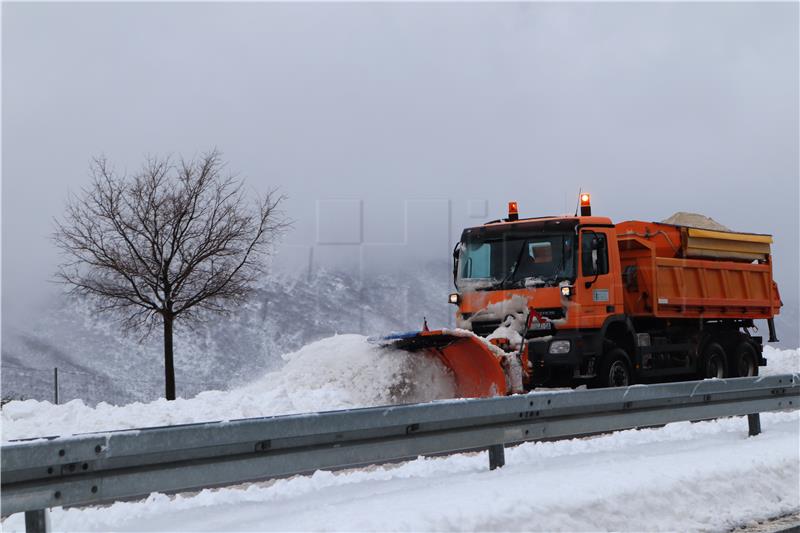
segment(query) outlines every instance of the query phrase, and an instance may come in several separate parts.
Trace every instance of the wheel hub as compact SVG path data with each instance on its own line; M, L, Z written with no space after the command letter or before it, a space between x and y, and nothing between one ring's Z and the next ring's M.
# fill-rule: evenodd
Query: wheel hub
M624 363L617 361L612 364L609 373L609 382L614 386L618 387L627 386L629 381L628 373Z

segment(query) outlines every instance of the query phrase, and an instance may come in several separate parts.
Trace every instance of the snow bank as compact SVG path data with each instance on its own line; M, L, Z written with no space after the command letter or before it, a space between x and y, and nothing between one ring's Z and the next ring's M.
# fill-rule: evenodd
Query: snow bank
M281 370L265 374L248 385L229 391L207 391L189 399L179 399L169 403L163 399L148 403L136 403L120 406L101 403L93 409L77 399L58 406L46 401L29 400L11 402L2 407L2 440L200 422L318 411L435 400L455 397L454 383L447 370L437 360L373 345L360 335L338 335L310 344L295 352L283 356L287 363ZM765 346L764 353L769 365L759 369L762 375L800 372L800 350L780 350ZM474 335L468 331L448 330L451 334ZM500 350L488 343L489 349Z
M101 402L93 409L77 399L59 406L45 401L30 400L9 402L2 409L2 439L7 440L30 437L56 435L232 419L434 400L454 397L454 382L446 369L437 360L372 345L362 335L338 335L312 343L295 352L282 356L286 363L280 371L267 373L244 387L229 391L207 391L191 399L163 400L117 406Z
M620 432L588 439L526 444L506 450L506 467L489 472L486 453L420 459L403 464L334 473L329 472L176 496L155 494L142 501L116 503L104 508L56 509L51 512L52 529L59 531L576 531L622 530L725 531L743 524L800 510L799 444L800 414L796 412L762 414L762 435L747 437L747 420L741 417L708 422L671 424L663 428ZM24 531L24 517L17 513L1 523L5 532Z
M447 370L435 359L421 357L371 344L362 335L336 335L310 344L295 352L282 356L286 363L280 371L267 373L248 385L231 391L207 391L189 399L180 398L171 403L163 399L148 403L136 403L120 406L101 403L93 409L77 399L59 406L36 400L14 401L2 407L2 440L168 425L351 408L452 398L455 394L454 384ZM758 369L762 375L784 374L800 371L800 350L780 350L768 346L763 349L769 365ZM468 331L452 330L453 334L473 335Z
M792 373L800 373L800 349L786 350L777 349L770 346L765 346L763 352L764 357L767 359L767 366L759 369L760 375L772 375Z

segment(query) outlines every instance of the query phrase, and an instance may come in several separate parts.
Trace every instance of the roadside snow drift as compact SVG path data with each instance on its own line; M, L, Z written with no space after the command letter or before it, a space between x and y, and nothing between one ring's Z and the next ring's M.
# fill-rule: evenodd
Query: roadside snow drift
M771 375L795 373L800 372L800 349L788 350L780 350L769 346L765 346L763 352L764 357L767 359L767 366L759 369L761 375Z
M2 409L2 440L148 427L342 409L380 405L429 401L454 397L455 386L449 371L436 359L376 346L360 335L349 334L330 337L308 345L297 351L283 356L286 363L282 370L267 373L246 386L229 391L207 391L189 399L180 399L170 402L162 399L148 403L135 403L119 406L102 403L93 408L76 399L60 406L44 401L30 400L9 402ZM800 372L800 351L765 347L764 353L769 365L759 369L762 375Z
M248 385L229 391L207 391L189 399L180 399L170 402L162 399L148 403L135 403L119 406L102 403L93 408L76 399L60 406L44 401L30 400L9 402L2 409L2 440L92 432L245 418L427 401L454 397L455 386L449 371L436 359L376 346L360 335L349 334L330 337L308 345L297 351L283 356L286 363L281 370L264 374ZM769 365L758 369L762 375L800 372L800 350L780 350L765 346L764 353Z
M454 397L454 381L446 368L435 359L375 346L360 335L338 335L310 344L295 352L283 356L287 363L281 370L265 374L246 386L230 391L207 391L189 399L180 399L170 402L162 399L149 403L134 403L118 407L102 402L93 409L77 399L59 406L45 401L29 400L11 402L2 407L2 440L146 427L340 409L390 404L420 402Z

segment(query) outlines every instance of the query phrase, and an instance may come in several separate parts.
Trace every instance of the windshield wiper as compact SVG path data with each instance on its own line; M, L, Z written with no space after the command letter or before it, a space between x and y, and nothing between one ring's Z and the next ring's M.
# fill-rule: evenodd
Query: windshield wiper
M528 243L528 240L524 240L517 255L517 257L512 270L508 275L503 278L499 285L501 289L505 287L507 282L513 278L518 270L526 244Z

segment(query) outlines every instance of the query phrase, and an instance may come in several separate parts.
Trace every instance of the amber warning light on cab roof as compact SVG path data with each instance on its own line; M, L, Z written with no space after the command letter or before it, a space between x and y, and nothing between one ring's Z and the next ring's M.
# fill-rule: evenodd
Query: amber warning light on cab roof
M513 221L518 220L518 207L517 202L511 200L508 204L508 220Z
M590 193L580 193L580 200L581 216L591 216L591 208Z

